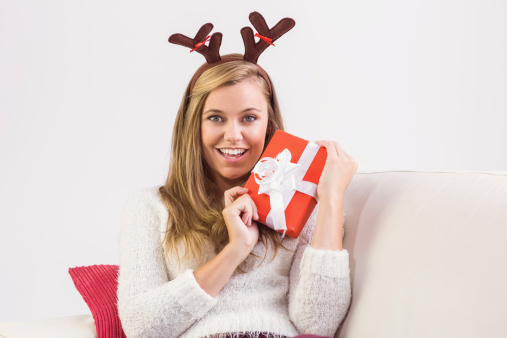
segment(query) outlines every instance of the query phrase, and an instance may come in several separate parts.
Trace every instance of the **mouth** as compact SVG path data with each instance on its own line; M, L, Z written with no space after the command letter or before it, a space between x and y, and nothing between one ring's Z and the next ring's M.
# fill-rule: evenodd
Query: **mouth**
M234 151L225 151L220 149L216 149L218 153L222 158L226 160L226 162L233 163L241 160L248 153L248 149L238 149Z

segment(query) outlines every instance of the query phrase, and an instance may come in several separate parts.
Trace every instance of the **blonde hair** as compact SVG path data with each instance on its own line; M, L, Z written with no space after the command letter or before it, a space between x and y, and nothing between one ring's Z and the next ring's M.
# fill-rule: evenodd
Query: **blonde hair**
M210 92L218 87L233 85L246 79L253 79L262 90L268 102L268 123L264 149L277 129L283 130L283 121L274 89L271 85L271 94L265 79L260 74L256 65L248 61L238 60L218 65L204 72L196 82L191 92L190 83L187 87L179 108L173 129L171 159L168 176L165 185L158 189L169 214L164 242L165 255L175 254L180 263L191 258L201 262L206 256L205 249L210 240L218 254L228 242L228 233L222 213L224 206L224 197L209 177L207 165L202 154L200 133L202 109ZM268 249L268 241L273 246L276 254L278 248L283 247L279 233L260 224L259 229L259 239ZM243 187L251 172L247 172L241 181ZM178 249L184 247L183 255ZM239 56L237 53L230 56Z

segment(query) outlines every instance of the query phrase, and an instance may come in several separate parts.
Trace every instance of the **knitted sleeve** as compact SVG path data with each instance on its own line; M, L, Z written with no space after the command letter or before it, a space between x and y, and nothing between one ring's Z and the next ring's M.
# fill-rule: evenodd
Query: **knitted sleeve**
M346 313L350 303L351 295L350 280L349 257L347 250L337 251L311 248L311 243L316 222L318 210L318 204L301 233L292 264L290 274L289 305L289 315L300 334L313 334L333 337Z
M128 200L124 208L120 234L120 265L118 281L118 303L119 315L124 331L128 337L178 337L197 320L206 314L216 303L216 299L210 296L199 286L194 277L192 270L187 270L173 280L169 280L163 254L160 229L161 222L167 222L167 211L158 196L158 190L154 187L140 190L132 195Z

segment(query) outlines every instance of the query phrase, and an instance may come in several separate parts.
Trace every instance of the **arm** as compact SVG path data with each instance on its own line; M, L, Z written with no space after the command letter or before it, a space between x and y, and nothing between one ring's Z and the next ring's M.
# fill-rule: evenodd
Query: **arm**
M317 190L320 201L317 216L315 216L315 210L305 228L303 237L298 245L291 269L290 282L289 313L293 322L301 333L310 333L330 336L334 335L345 315L349 305L351 296L349 260L348 252L343 249L342 237L343 231L343 203L345 191L358 167L356 161L341 148L336 142L324 141L315 142L327 149L327 157Z
M342 219L344 219L343 210L343 197L337 199L333 202L326 200L321 201L314 234L312 242L312 247L317 249L338 250L343 250L343 245L342 240L343 236L343 223Z
M317 189L319 200L320 210L312 243L312 247L320 249L337 250L342 250L343 223L341 221L343 217L343 204L345 192L358 167L357 162L335 142L327 141L316 141L317 144L326 148L327 154L326 162L321 175Z
M239 264L245 259L242 252L230 244L228 244L219 254L195 271L194 274L196 280L202 289L212 296L216 297L233 273Z
M167 220L166 210L153 188L138 191L129 198L125 206L122 221L120 239L120 264L118 294L118 302L119 314L124 331L128 337L176 337L182 334L187 328L204 315L216 304L216 300L200 288L191 270L186 271L175 279L169 280L165 264L160 229L161 222Z
M224 196L225 207L222 213L227 227L229 238L229 242L225 248L215 257L194 272L195 277L200 286L209 294L213 296L217 295L223 287L239 264L247 257L254 247L258 240L259 235L257 223L253 221L258 219L257 209L251 197L247 193L249 189L237 186L225 191Z
M153 188L140 191L130 198L125 207L120 240L120 265L118 295L119 315L125 332L128 337L178 337L197 320L204 316L218 301L213 297L219 293L236 268L248 255L258 241L258 227L253 219L258 219L256 207L248 194L235 198L242 193L246 193L248 189L236 187L225 192L225 201L226 207L223 212L229 235L230 243L215 257L194 271L188 270L173 280L169 281L165 263L160 230L161 222L167 222L167 209L158 196L158 191L154 192Z
M349 305L351 296L350 283L349 256L347 250L333 250L317 248L310 244L314 235L317 231L316 227L319 222L329 221L343 224L341 219L329 220L323 207L319 204L313 212L301 234L292 263L290 274L289 305L289 314L292 321L300 333L313 334L328 336L333 336L346 313Z

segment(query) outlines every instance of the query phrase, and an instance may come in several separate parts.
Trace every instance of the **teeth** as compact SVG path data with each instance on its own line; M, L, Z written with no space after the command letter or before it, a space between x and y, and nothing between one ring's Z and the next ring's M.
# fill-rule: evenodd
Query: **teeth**
M218 149L224 154L231 155L235 155L242 154L247 150L243 149L227 149L223 148L225 149Z

